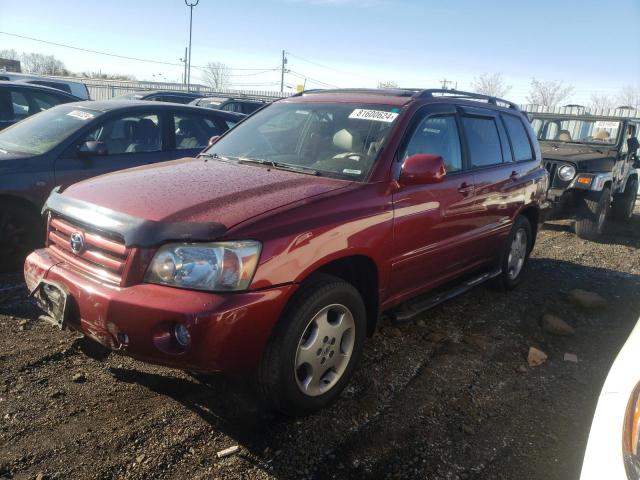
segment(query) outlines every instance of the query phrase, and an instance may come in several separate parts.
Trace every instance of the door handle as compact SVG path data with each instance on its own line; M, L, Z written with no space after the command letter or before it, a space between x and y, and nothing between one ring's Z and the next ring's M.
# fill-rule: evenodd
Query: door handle
M519 175L518 171L514 170L515 171L512 171L510 176L509 178L514 181L518 180L519 176Z
M474 185L463 182L458 189L458 192L466 196L467 196L473 193L474 189Z

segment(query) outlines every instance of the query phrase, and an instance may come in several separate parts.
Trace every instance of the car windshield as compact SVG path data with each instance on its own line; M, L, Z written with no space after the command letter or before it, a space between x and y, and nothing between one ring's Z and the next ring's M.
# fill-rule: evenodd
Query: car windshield
M618 121L574 118L564 118L534 117L532 121L532 125L539 141L547 141L573 143L595 144L599 145L606 144L612 145L617 144L622 122Z
M23 153L34 155L46 153L58 145L70 135L85 125L89 121L102 114L102 112L81 108L71 104L57 106L29 117L4 130L0 131L0 149L8 152Z
M400 110L395 106L340 103L294 103L280 102L272 105L253 115L233 129L205 152L236 161L259 161L270 164L277 168L297 167L299 172L358 180L364 180L374 163Z

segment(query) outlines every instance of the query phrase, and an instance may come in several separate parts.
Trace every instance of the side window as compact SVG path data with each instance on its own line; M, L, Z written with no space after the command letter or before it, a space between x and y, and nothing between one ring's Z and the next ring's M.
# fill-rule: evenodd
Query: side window
M31 92L28 94L32 102L32 104L36 106L38 111L45 110L64 102L58 97L47 93L37 92Z
M496 124L494 118L484 117L475 117L463 116L462 122L469 149L470 162L473 167L480 167L501 164L503 161L501 143Z
M210 138L224 133L222 129L212 120L198 115L186 114L178 114L174 115L175 135L175 144L177 150L186 149L203 148L207 146Z
M229 111L233 112L242 113L242 107L240 103L234 102L230 102L232 103L228 103L221 108L221 110Z
M533 153L529 138L522 121L518 118L512 115L504 114L503 119L512 145L515 161L522 161L531 160L533 157Z
M46 86L51 88L55 88L55 89L64 91L68 93L71 93L71 89L69 85L63 83L53 82L42 81L36 80L32 80L34 81L29 81L28 83Z
M11 100L13 108L13 115L16 120L20 120L30 115L29 106L28 100L24 94L16 91L11 91Z
M459 134L455 116L453 115L435 116L425 118L418 126L410 140L406 148L403 156L403 160L412 155L421 153L438 155L442 157L446 166L447 172L455 172L462 169L462 158Z
M109 155L114 155L128 153L153 152L161 150L162 146L160 125L158 115L134 115L118 118L108 121L96 129L83 139L83 142L92 140L104 142L107 147Z

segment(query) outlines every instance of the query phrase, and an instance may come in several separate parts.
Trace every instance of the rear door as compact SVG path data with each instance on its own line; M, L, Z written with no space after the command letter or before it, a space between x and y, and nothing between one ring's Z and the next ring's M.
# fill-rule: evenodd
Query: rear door
M122 113L110 116L100 122L86 134L82 134L55 162L55 176L57 185L68 185L83 179L118 170L174 159L174 154L164 148L165 138L163 131L166 120L160 109L150 109L133 113ZM78 150L85 141L97 141L104 142L108 151L107 155L84 158L78 155Z
M477 221L474 209L474 175L466 167L464 160L464 146L461 140L459 119L455 106L438 104L426 107L417 114L396 160L401 163L410 155L421 153L441 155L445 162L447 173L441 183L426 185L403 186L393 194L394 212L394 241L390 293L391 297L404 297L433 286L471 267L470 263L475 255L474 247L471 242Z
M474 176L475 192L474 207L477 230L474 235L474 239L477 256L476 260L490 262L497 257L510 230L515 213L524 203L524 191L521 187L522 164L514 161L512 148L499 112L490 109L465 107L460 110L464 137L469 157L469 166ZM531 156L531 148L529 144L529 156Z

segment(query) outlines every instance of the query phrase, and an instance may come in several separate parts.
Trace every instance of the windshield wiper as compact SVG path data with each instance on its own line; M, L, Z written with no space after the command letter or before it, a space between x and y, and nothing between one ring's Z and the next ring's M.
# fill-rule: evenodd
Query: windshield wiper
M261 159L257 159L242 157L234 157L237 158L239 163L246 164L255 164L269 166L273 168L286 170L293 171L300 173L309 174L317 176L321 176L321 173L317 170L310 167L277 162L269 160Z

